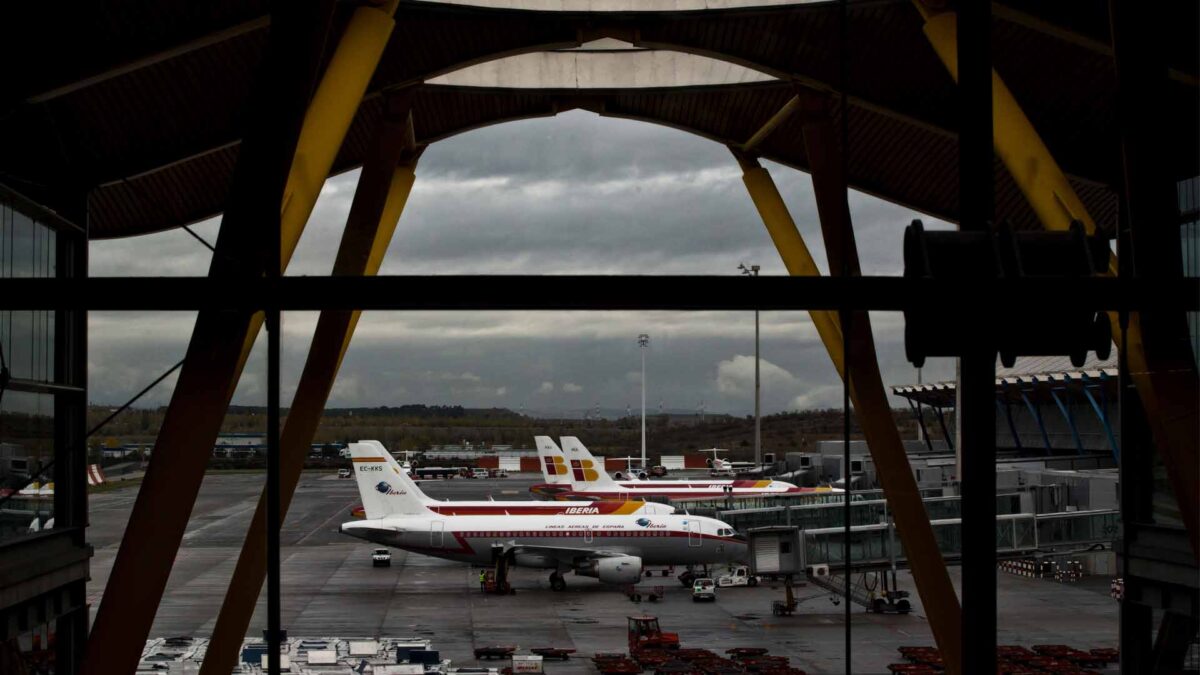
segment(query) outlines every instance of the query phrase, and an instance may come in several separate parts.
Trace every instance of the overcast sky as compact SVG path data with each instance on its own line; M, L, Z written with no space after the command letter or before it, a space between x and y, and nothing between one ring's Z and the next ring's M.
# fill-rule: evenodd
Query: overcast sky
M382 268L382 274L738 274L737 263L760 264L764 275L783 275L785 270L745 190L735 161L724 147L677 130L577 111L552 118L517 122L475 131L435 144L421 157L416 183ZM506 407L534 411L637 408L640 404L638 333L651 334L647 358L647 408L685 409L747 414L753 411L753 312L366 312L362 318L330 400L330 407L416 403ZM95 312L90 317L89 386L93 403L118 405L183 357L195 317L189 314ZM762 314L763 413L841 405L841 385L806 313L771 312ZM181 230L147 236L91 243L91 275L204 275L210 252ZM296 275L329 275L358 175L354 171L328 181L287 273ZM918 213L856 193L850 202L864 273L896 275L903 269L900 248L904 226ZM766 163L821 268L825 269L825 257L808 174ZM872 314L885 384L914 383L917 372L904 361L901 315ZM316 313L288 313L284 320L284 401L290 401L316 320ZM235 395L235 404L261 404L265 399L262 335ZM171 377L142 400L143 405L166 404L175 381ZM952 378L952 365L944 359L925 368L924 381ZM215 243L218 220L195 225L197 233ZM926 225L947 226L923 216Z

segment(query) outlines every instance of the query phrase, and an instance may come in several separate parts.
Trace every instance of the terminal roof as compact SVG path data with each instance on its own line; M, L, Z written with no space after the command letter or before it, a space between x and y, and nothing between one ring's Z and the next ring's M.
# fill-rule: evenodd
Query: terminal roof
M385 90L415 85L414 119L418 143L427 144L486 125L578 109L665 125L733 146L742 144L792 97L796 87L837 94L839 64L837 3L748 2L740 0L684 0L643 4L600 0L512 0L456 4L401 0L391 41L337 160L334 173L357 167L374 140ZM196 3L179 0L143 0L138 2L85 4L68 13L52 2L23 6L24 43L37 45L36 56L6 55L10 73L0 106L0 180L44 204L56 205L63 195L88 189L92 238L122 237L173 228L217 214L225 204L249 98L269 30L266 1ZM958 217L956 102L953 82L921 32L922 18L909 0L851 0L849 20L849 181L862 191L953 222ZM1105 0L1063 3L1012 0L994 4L994 63L1101 228L1112 231L1120 157L1116 134L1115 85ZM1179 141L1164 160L1180 179L1200 174L1195 148L1198 144L1196 3L1164 3L1163 40L1172 55L1172 104L1160 114ZM570 65L586 84L517 77L515 60L501 69L454 72L503 57L565 49L614 40L638 48L570 51ZM761 156L805 171L807 159L794 115L756 148ZM997 213L1019 228L1036 226L1034 215L997 159ZM662 51L687 53L735 65L722 70L701 59L663 56ZM354 6L338 3L337 26L343 26ZM629 73L648 75L630 82Z

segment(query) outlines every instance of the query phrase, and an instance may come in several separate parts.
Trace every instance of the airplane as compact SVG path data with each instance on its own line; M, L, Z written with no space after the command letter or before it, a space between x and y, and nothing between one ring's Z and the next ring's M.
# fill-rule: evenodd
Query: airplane
M379 441L361 440L359 444L371 446L376 452L377 459L361 460L367 463L383 465L394 473L403 473L412 484L412 494L430 510L442 515L542 515L583 514L618 514L663 515L674 513L675 507L659 503L639 501L596 501L592 500L548 502L529 500L498 501L494 500L437 500L425 494L410 473L401 466ZM356 473L373 473L376 469L359 469L360 460L354 459ZM365 503L360 513L351 512L357 517L366 517Z
M735 461L719 458L718 454L721 450L716 448L699 451L712 454L712 458L709 462L710 468L710 476L728 476L754 474L761 474L768 466L745 461Z
M546 482L529 488L538 496L559 499L593 498L598 499L642 499L650 497L661 497L673 500L704 499L792 494L816 494L841 492L831 487L803 488L783 481L769 480L649 480L617 481L606 475L601 460L596 459L576 437L562 437L562 459L556 458L552 454L557 448L551 440L548 444L540 440L537 444Z
M506 572L508 565L552 570L549 583L554 591L565 590L564 572L595 578L606 584L637 584L646 566L702 565L726 563L746 559L747 540L727 524L712 518L677 514L599 513L573 506L552 515L522 514L510 515L438 513L421 495L415 484L401 471L395 471L371 444L356 443L351 445L357 483L364 505L367 519L342 523L339 532L378 544L445 559L486 566L496 563Z
M535 444L537 448L543 476L545 482L531 486L530 491L539 498L562 499L568 499L567 494L573 492L573 486L570 473L564 454L555 442L549 436L535 436Z

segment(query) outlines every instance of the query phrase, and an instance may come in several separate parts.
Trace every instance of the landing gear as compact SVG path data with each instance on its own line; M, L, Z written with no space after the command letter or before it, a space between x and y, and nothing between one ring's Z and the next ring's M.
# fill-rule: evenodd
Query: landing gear
M549 579L551 590L557 592L565 590L566 584L563 575L556 571L550 575Z
M677 576L682 586L687 587L691 587L696 577L696 576L690 569Z

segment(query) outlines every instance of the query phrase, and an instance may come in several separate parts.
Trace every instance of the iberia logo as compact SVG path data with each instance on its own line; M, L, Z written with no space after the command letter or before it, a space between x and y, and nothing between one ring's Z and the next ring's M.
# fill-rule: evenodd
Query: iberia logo
M586 482L592 482L597 480L599 475L595 469L593 461L588 459L582 460L571 459L571 464L575 481Z
M401 495L406 493L396 490L390 486L387 482L381 481L375 487L376 490L382 494L387 495Z
M554 476L565 475L567 472L562 456L547 456L543 458L546 466L546 471L548 475Z

